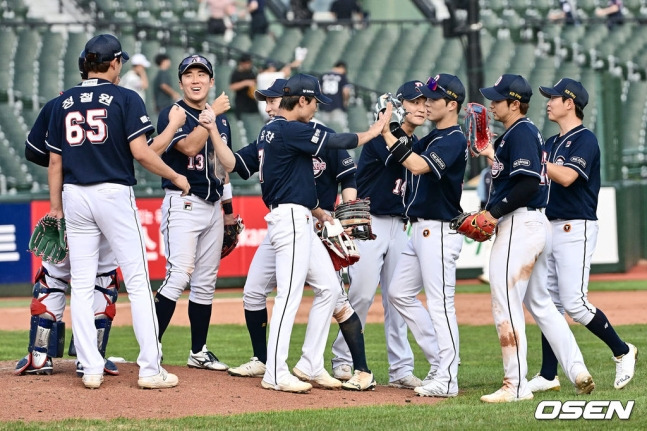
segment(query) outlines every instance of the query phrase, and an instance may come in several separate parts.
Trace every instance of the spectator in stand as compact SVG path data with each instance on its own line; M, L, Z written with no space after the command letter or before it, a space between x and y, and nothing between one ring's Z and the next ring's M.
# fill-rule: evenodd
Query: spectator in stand
M608 0L607 7L595 9L595 15L599 17L606 17L609 30L613 29L616 25L622 25L624 22L624 17L622 12L623 4L622 0Z
M236 69L232 72L230 80L230 90L235 92L234 104L235 102L234 111L236 116L240 121L242 118L242 114L254 113L258 114L258 109L254 94L256 87L256 74L253 69L252 60L250 54L243 54L240 58Z
M153 92L156 112L159 113L164 108L172 104L177 100L180 99L180 95L173 87L172 79L169 70L171 65L171 61L168 55L161 53L156 56L154 60L159 69L154 79L154 83Z
M248 0L246 10L250 15L251 19L250 28L250 35L252 38L257 34L268 34L269 23L265 14L265 8L266 0ZM252 99L254 98L253 91L252 92Z
M288 20L295 21L297 26L306 27L309 25L309 21L312 20L313 14L308 5L310 0L290 0L290 6L291 10L289 11L287 16Z
M350 97L351 90L351 86L346 76L347 68L346 63L342 61L338 61L331 70L321 76L320 81L323 94L333 100L330 104L320 104L317 114L318 120L336 130L340 130L344 132L348 132L347 109Z
M207 30L209 34L224 35L229 31L233 31L233 23L231 17L236 17L236 5L234 0L199 0L200 3L205 2L209 13L209 18L207 22Z
M563 22L570 25L579 25L580 23L575 4L574 0L559 0L560 10L549 13L548 18L552 21L558 21Z
M132 56L131 60L131 69L121 77L119 84L120 86L131 89L138 93L142 99L146 104L146 95L145 93L149 85L148 78L146 70L151 64L143 54L139 53Z
M350 24L353 18L353 14L364 14L362 9L356 0L335 0L331 5L329 10L334 16L336 20L342 23Z

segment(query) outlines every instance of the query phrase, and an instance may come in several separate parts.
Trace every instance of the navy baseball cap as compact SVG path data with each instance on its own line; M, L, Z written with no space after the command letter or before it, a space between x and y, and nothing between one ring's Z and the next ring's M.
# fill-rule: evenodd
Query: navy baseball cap
M458 77L454 75L442 73L428 79L425 86L426 90L431 94L426 97L433 99L444 99L444 98L461 103L465 100L465 95L466 95L464 86Z
M266 101L266 98L277 98L283 96L283 89L288 81L285 79L276 79L269 88L262 90L255 90L255 99L258 101Z
M93 63L101 63L110 61L121 56L122 60L124 63L130 58L127 52L123 51L120 42L114 35L108 34L101 34L94 37L87 42L84 49L86 56L86 61Z
M430 97L425 89L425 84L417 80L416 80L406 82L399 87L395 95L397 99L401 100L414 100L420 97ZM422 92L425 91L425 93Z
M299 73L288 79L283 89L282 96L306 96L315 97L317 101L324 104L328 104L332 102L332 99L322 94L319 82L317 78L311 75Z
M588 103L589 96L586 90L580 82L569 78L564 78L552 87L546 87L540 86L539 90L542 95L548 98L561 96L573 99L574 103L583 109Z
M88 74L85 70L85 50L82 50L79 55L78 61L79 71L83 80L88 79Z
M493 87L482 88L479 90L484 97L492 101L513 100L517 100L523 103L528 103L533 93L530 85L526 79L520 75L508 74L504 74L498 79Z
M181 81L181 77L190 67L197 67L201 68L207 72L212 79L214 75L212 65L208 59L200 55L195 54L190 56L183 59L178 68L178 77Z

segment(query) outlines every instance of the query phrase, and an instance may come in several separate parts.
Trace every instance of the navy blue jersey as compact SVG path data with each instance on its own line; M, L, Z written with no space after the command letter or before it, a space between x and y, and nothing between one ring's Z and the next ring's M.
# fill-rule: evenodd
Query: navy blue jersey
M319 206L323 209L333 212L338 193L338 184L345 178L356 174L356 167L354 162L347 150L339 149L325 149L320 156L312 156L313 168L316 184L317 195L319 200Z
M460 203L462 193L464 176L468 157L467 142L460 126L456 125L442 130L436 129L413 145L412 150L423 158L430 168L428 173L421 175L414 175L408 169L406 175L407 183L407 200L405 211L407 216L428 219L449 221L463 212Z
M404 216L404 209L405 173L406 169L392 157L386 145L384 138L380 135L364 145L358 162L357 173L357 180L358 198L370 198L371 204L371 213L377 215L385 215ZM414 135L414 144L418 140Z
M219 175L215 165L215 148L209 136L206 141L204 146L199 153L194 156L188 156L176 149L175 145L190 134L197 127L201 127L198 120L201 110L190 107L183 99L176 103L186 111L186 121L182 128L178 129L169 146L162 155L162 159L177 172L186 176L191 186L191 193L207 201L214 202L221 198L225 175L223 170ZM231 133L229 123L226 116L218 115L215 121L222 139L231 149ZM173 104L160 112L158 123L158 133L162 132L168 125L168 117ZM179 190L171 181L162 178L162 187L166 189Z
M260 166L259 175L264 203L268 206L286 203L298 204L314 210L318 205L312 160L312 156L319 156L323 149L330 135L321 124L314 125L295 121L287 121L283 116L277 116L263 127L257 141Z
M550 151L548 161L557 165L566 166L573 169L578 173L578 177L569 187L565 187L554 181L550 181L549 200L546 209L546 214L549 219L563 219L570 220L574 219L597 220L597 213L598 196L601 184L600 167L600 151L597 139L591 131L580 125L562 136L556 135L548 139L545 147Z
M349 85L348 79L345 74L341 74L331 71L322 75L320 79L321 89L322 93L332 99L331 104L322 104L318 106L319 111L328 112L338 109L345 110L343 102L343 88Z
M84 185L108 182L132 186L136 184L130 142L139 136L145 134L149 141L154 129L147 114L143 100L135 91L115 85L105 79L90 79L66 91L56 99L48 128L47 149L63 156L63 184L80 184Z
M541 181L539 189L528 202L527 206L537 208L544 208L547 202L548 188L546 183L544 145L543 139L538 129L529 119L524 117L518 120L499 137L494 144L495 155L492 167L492 188L489 202L486 209L490 209L509 195L514 182L513 177L517 175L525 175L535 177Z
M47 167L49 164L49 151L46 146L47 132L52 110L55 105L57 98L54 98L47 102L43 107L40 112L29 133L25 142L25 157L30 161L41 166Z

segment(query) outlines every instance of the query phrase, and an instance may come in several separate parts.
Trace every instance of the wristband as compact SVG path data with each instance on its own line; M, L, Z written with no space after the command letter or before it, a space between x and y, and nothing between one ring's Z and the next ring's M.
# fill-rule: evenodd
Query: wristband
M412 151L403 141L401 137L389 150L390 152L398 163L402 163L411 155Z
M233 207L232 202L223 202L222 205L223 210L226 215L230 215L233 214Z
M231 183L226 183L228 184L224 184L223 187L222 200L231 200L233 197L232 188Z

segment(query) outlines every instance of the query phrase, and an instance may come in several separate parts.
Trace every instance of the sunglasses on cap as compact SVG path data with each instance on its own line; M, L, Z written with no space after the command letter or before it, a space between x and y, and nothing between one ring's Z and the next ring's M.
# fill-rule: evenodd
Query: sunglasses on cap
M180 64L178 70L178 74L181 78L181 76L189 67L199 65L203 66L208 72L210 76L213 76L213 69L211 64L208 59L200 55L193 55L184 59Z
M448 96L454 99L454 100L458 100L458 95L454 92L450 90L449 91L443 87L439 85L437 80L433 77L429 77L426 83L427 88L432 91L440 90Z

